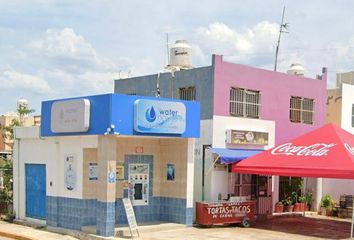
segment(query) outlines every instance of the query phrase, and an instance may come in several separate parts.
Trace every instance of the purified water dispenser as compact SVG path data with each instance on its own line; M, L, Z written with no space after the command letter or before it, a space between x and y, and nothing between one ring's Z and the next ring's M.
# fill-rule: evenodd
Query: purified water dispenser
M129 173L128 177L129 185L128 194L131 201L133 205L137 206L138 205L148 205L149 201L149 164L129 164Z

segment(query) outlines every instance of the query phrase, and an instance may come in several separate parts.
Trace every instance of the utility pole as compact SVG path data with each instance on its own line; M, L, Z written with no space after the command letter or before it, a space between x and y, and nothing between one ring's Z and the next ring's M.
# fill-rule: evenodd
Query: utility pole
M284 30L283 29L283 28L287 30L289 26L289 24L288 23L284 23L285 5L283 8L281 24L280 25L279 34L276 48L275 63L274 67L274 71L277 71L277 62L279 47L281 38L281 34L284 32L285 33L290 33Z
M167 66L171 65L170 64L170 59L169 44L169 35L167 31L166 36L166 41L167 55Z

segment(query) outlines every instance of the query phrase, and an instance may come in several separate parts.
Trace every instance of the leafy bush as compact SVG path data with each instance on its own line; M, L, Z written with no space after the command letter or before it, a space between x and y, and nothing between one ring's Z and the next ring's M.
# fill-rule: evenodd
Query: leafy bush
M327 194L328 195L323 196L321 199L321 207L326 208L326 209L331 208L332 204L332 200L331 196Z
M305 195L305 202L307 205L311 205L313 201L313 197L311 192L307 192Z
M292 204L294 204L298 202L298 194L296 192L292 192L291 195Z
M306 201L306 197L304 195L300 195L298 198L298 202L303 203L307 202Z
M293 204L292 198L290 197L286 197L286 198L282 200L282 202L285 206L289 206Z

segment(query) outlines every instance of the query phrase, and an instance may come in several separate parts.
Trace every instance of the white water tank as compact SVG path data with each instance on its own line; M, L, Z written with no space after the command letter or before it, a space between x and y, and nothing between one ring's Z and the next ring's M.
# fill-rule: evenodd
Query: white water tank
M287 74L299 76L304 76L304 69L301 64L297 63L294 63L293 65L292 63L287 71Z
M25 98L20 98L17 102L17 108L18 110L21 106L22 110L24 108L28 108L28 100L24 99Z
M170 66L177 67L181 69L188 69L192 68L192 50L186 40L177 40L170 50Z

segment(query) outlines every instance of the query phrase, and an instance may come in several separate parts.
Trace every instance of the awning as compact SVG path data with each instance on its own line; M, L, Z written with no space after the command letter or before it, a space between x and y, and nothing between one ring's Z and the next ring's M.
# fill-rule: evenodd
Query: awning
M224 164L228 164L235 163L249 157L257 154L263 152L263 150L254 150L236 149L216 148L211 148L211 151L219 156L220 163Z
M259 174L285 176L310 177L338 178L347 179L354 179L354 135L332 124L327 125L307 133L288 142L275 147L260 154L247 159L232 165L232 172Z

